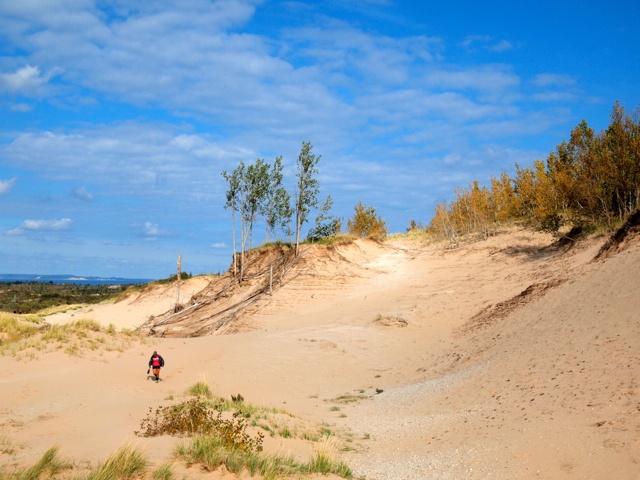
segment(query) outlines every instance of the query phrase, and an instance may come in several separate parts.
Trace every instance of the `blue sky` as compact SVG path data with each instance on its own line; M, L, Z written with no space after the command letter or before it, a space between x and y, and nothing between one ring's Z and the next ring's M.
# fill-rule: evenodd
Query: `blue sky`
M287 186L293 191L296 159L303 141L310 141L321 158L318 167L321 196L332 195L333 213L346 221L358 201L374 207L394 233L404 231L411 219L428 224L436 203L454 198L454 189L475 180L488 184L489 178L547 156L583 118L598 132L606 127L616 99L630 111L640 105L640 7L637 1L586 2L570 1L507 2L362 0L358 1L158 0L0 0L0 273L72 274L156 279L174 273L178 254L183 255L183 270L194 274L225 271L231 262L231 217L223 207L226 186L220 172L262 158L269 162L283 154ZM254 244L264 240L264 233L256 229Z

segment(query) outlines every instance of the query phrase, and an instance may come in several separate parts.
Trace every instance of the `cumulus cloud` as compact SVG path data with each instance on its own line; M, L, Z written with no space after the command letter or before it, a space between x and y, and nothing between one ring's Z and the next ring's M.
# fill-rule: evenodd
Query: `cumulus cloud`
M149 240L154 240L159 237L163 237L168 236L168 232L160 228L159 224L153 222L147 221L141 224L134 224L133 227L138 230L143 237Z
M15 184L17 179L15 178L11 178L13 179L5 180L0 180L0 195L9 193L12 188Z
M52 232L68 230L72 224L72 220L68 218L64 218L53 220L37 219L26 219L21 226L6 233L9 235L21 235L30 232Z
M23 226L26 230L43 230L54 231L67 230L70 226L72 224L72 220L68 218L63 218L58 220L25 220Z
M13 72L5 73L0 73L0 91L16 94L33 94L38 92L41 87L49 82L50 78L56 74L56 69L47 74L43 74L38 66L27 65Z

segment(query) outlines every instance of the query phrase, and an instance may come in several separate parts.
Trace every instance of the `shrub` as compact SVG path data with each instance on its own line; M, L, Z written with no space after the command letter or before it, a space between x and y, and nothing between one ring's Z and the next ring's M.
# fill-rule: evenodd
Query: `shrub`
M172 406L164 407L160 406L154 411L149 406L149 415L140 422L141 431L134 431L136 435L146 437L157 436L165 434L178 436L213 435L220 439L224 445L235 448L239 448L251 451L262 451L263 434L259 433L254 439L246 432L247 424L245 418L239 418L238 412L234 412L231 419L222 419L222 413L200 398L194 398Z
M378 215L372 206L366 207L360 200L355 207L354 216L347 221L347 228L349 233L358 237L362 237L375 236L382 237L387 234L387 229L385 221Z

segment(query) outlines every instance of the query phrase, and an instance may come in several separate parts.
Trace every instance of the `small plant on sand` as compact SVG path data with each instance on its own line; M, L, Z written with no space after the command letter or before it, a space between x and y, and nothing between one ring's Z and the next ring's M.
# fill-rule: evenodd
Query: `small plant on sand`
M218 437L214 435L209 436L198 436L185 443L178 445L173 452L176 458L185 461L188 466L198 463L207 471L213 471L223 465L231 472L238 474L246 469L252 477L258 474L264 479L276 479L293 474L297 469L293 456L280 454L270 455L231 446L231 447Z
M87 480L102 480L127 479L136 478L145 473L148 467L149 463L143 454L138 450L126 444L108 458L106 462L100 465L88 475Z
M349 467L334 459L335 450L335 441L324 438L320 444L316 446L314 453L309 462L303 463L298 463L292 455L278 454L271 454L230 447L226 445L216 436L197 436L188 442L177 446L174 452L176 458L184 460L188 466L197 463L201 464L205 470L213 471L223 465L231 472L238 474L245 470L253 477L258 475L265 480L273 480L319 473L325 475L331 473L346 478L352 478L352 473Z
M100 464L87 473L79 475L74 472L74 463L61 458L58 453L58 447L54 447L46 451L39 461L29 467L19 469L8 473L5 467L0 466L0 480L24 480L67 479L72 478L78 480L123 480L148 478L148 471L149 461L140 451L126 444L109 457L104 463ZM172 478L170 469L165 469L161 467L151 474L153 479L168 480Z
M191 387L187 391L188 394L194 396L201 396L207 398L212 398L212 393L206 381L207 380L201 380L196 383Z
M3 470L0 470L0 479L5 480L37 480L41 478L55 478L61 471L70 469L73 466L68 462L60 458L57 447L53 447L45 452L39 461L32 466L24 469L18 470L10 474L5 473Z
M314 445L314 453L311 459L305 467L305 470L309 473L320 473L324 475L333 474L346 478L352 478L352 471L344 462L336 461L336 454L338 450L338 443L336 438L325 434L319 442Z
M254 451L262 451L263 434L259 432L256 437L252 437L246 432L247 424L245 418L239 418L238 412L234 412L231 418L222 418L222 412L218 411L207 402L199 398L194 398L175 405L166 407L158 407L154 412L150 406L148 416L141 421L140 431L134 431L136 435L146 437L157 436L165 434L177 436L210 435L215 435L228 446Z
M356 403L363 400L370 398L370 397L364 394L364 390L359 390L357 394L344 394L326 401L341 404L345 404Z
M172 469L170 464L166 464L159 467L153 471L152 476L152 480L170 480L173 478L173 474Z
M9 437L3 435L1 436L0 437L0 454L8 454L10 455L15 453L16 449L13 443Z

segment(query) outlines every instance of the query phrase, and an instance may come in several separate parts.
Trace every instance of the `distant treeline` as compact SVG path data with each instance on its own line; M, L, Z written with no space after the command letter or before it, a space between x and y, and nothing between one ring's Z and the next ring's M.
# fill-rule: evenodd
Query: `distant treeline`
M516 175L513 179L506 173L491 179L491 187L480 186L476 180L466 189L457 189L455 201L438 203L433 217L427 229L433 234L455 240L460 235L471 233L482 233L486 236L500 224L519 221L538 229L553 232L564 226L580 227L591 226L612 226L621 222L640 206L640 109L628 115L618 101L613 108L610 126L605 130L596 134L584 120L572 130L569 141L562 142L548 157L546 161L538 160L530 167L522 168L516 164Z
M60 284L36 282L0 282L0 311L21 314L35 313L41 310L62 305L83 304L95 304L120 293L132 285L92 285Z

